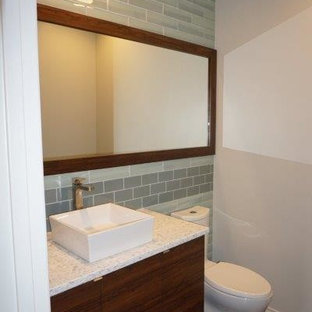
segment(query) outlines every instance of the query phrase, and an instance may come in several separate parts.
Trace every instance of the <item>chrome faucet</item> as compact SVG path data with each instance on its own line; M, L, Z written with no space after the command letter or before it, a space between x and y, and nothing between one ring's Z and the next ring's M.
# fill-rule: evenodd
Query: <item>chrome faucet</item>
M82 192L84 191L91 192L94 188L94 186L86 184L81 184L87 179L83 178L75 177L77 178L73 178L73 201L74 209L76 209L76 210L84 208L83 205L83 199Z

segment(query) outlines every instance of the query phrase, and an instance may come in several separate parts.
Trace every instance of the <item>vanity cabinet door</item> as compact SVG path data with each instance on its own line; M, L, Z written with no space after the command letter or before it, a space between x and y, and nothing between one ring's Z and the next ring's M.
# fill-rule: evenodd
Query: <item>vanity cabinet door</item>
M51 297L51 312L102 312L102 279L97 281L92 281L64 292L58 295Z
M167 251L163 253L162 266L162 291L163 311L168 312L203 312L204 286L204 237L201 237Z
M161 307L161 288L162 284L161 271L161 262L162 254L160 254L141 261L132 265L119 270L103 277L103 312L166 312Z

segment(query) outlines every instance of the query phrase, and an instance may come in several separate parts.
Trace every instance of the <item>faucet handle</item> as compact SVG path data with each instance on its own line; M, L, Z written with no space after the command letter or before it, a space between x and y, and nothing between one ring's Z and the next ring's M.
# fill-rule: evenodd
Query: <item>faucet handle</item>
M86 178L79 177L75 177L73 178L72 179L72 183L75 185L79 185L83 183L86 179Z

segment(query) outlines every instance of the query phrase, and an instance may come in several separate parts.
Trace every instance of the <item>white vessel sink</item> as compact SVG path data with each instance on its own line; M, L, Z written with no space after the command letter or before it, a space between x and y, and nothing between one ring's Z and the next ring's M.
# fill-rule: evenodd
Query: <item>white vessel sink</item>
M97 206L55 215L49 217L52 230L52 240L59 244L70 251L88 261L93 262L151 241L153 236L154 217L147 214L113 204L112 203Z

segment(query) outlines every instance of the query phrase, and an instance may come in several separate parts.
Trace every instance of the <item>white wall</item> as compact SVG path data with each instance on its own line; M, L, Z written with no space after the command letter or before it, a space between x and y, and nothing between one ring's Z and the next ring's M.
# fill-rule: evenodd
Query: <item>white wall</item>
M45 158L96 153L96 35L92 33L43 22L39 22L38 26L40 66L40 80L42 113L43 149Z
M312 24L312 7L259 36L226 55L224 61L224 90L223 113L223 143L224 147L300 162L312 164L312 145L308 143L312 134L312 124L310 119L312 112L311 74L312 70L312 38L311 34Z
M97 83L96 92L96 153L110 154L114 153L114 120L113 113L114 115L113 80L113 46L112 42L114 38L108 36L96 35L96 85Z
M175 148L205 146L208 138L207 128L208 114L207 110L208 70L208 62L206 58L120 39L114 39L114 118L115 152L126 152L171 149Z
M1 200L0 217L0 248L1 252L0 263L0 310L10 312L50 312L50 303L48 281L48 271L43 178L40 119L39 80L36 11L36 1L8 0L2 0L0 14L1 49L0 54L0 151L0 196Z
M266 277L273 285L274 297L271 306L281 312L310 312L312 304L311 292L312 288L312 250L310 246L312 212L311 208L312 194L312 165L280 159L281 155L276 153L269 157L260 155L259 145L264 144L258 139L259 134L252 124L248 124L248 115L242 110L242 96L236 98L237 112L228 118L227 122L236 124L234 131L242 122L244 138L249 137L253 145L253 153L243 152L235 140L230 149L223 146L223 135L225 142L233 142L229 132L224 132L226 126L223 113L233 106L225 108L223 100L223 78L232 80L234 67L229 67L223 71L223 57L233 50L233 59L238 47L245 44L240 51L245 51L246 46L253 53L255 44L262 56L284 38L278 37L278 42L259 42L271 33L255 39L260 35L308 8L312 5L312 1L304 0L296 1L290 0L264 1L234 0L216 0L216 31L218 58L217 150L215 176L213 244L215 260L231 261L254 269ZM259 111L258 98L250 98L248 109L252 118L259 117L266 127L265 121L269 120L274 107ZM305 124L310 109L299 96L296 101L296 122ZM272 92L264 79L257 80L252 76L248 81L244 81L249 88L253 82L263 91L264 99L268 91ZM277 119L278 123L271 123L271 131L278 131L278 125L292 119L291 111L283 111ZM296 150L289 149L297 159L301 159L303 151L307 151L306 145L310 145L308 136L300 141L301 147ZM249 69L253 70L257 65L256 56L246 53L247 60L239 56L239 61L249 61ZM232 89L227 104L231 104L232 96L238 96L239 85L235 84L238 88ZM276 139L287 141L286 133L277 133ZM274 150L274 146L266 146L263 154L267 155ZM238 81L246 71L236 70L235 75ZM263 65L261 71L270 73L271 66ZM289 83L279 89L288 93ZM285 66L292 62L294 58L287 58ZM293 57L300 58L300 48ZM292 105L289 100L285 99L285 105ZM298 81L304 84L304 80L299 76ZM291 30L285 36L292 36ZM295 40L299 39L301 34L297 34ZM240 143L247 143L240 138ZM312 94L306 91L307 97ZM295 43L291 39L288 44ZM273 29L271 35L277 30ZM231 59L230 65L234 66Z

